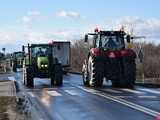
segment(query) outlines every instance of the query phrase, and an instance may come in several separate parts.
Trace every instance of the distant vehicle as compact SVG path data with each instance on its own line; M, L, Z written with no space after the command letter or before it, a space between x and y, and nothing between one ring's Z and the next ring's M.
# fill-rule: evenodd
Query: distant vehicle
M106 80L110 80L112 81L112 85L116 87L122 87L133 88L135 83L136 77L136 65L135 61L136 57L136 53L131 49L131 39L134 39L131 36L126 34L123 30L117 31L101 31L97 29L96 28L95 33L89 33L85 35L85 42L88 42L88 35L94 36L93 37L93 42L91 39L91 48L88 54L88 56L83 65L82 71L83 75L83 82L85 86L100 87L102 87L104 78L106 78Z
M22 68L23 64L24 52L20 51L16 52L15 52L11 54L10 61L10 65L12 68L13 72L17 72L17 68Z
M62 86L63 84L63 68L71 66L70 65L70 42L53 42L49 44L28 44L28 46L24 46L23 45L23 50L25 53L25 48L27 47L27 51L25 54L25 56L23 68L23 76L24 84L29 87L34 87L34 78L38 77L39 78L51 78L51 86L55 85L58 86Z

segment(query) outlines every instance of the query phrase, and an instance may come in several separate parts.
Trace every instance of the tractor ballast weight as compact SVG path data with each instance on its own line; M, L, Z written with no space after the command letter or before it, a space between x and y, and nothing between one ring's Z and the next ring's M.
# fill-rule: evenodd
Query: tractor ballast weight
M64 66L69 66L70 64L69 59L67 59L67 62L61 61L59 57L59 56L64 59L65 59L63 55L62 54L58 56L59 55L56 55L55 51L57 51L57 53L61 51L62 53L62 48L59 48L60 45L61 47L66 45L68 46L67 49L70 49L70 42L56 42L53 44L32 44L27 46L23 46L22 49L24 52L26 47L27 48L27 52L25 55L25 57L23 67L23 76L24 84L29 87L34 87L34 78L51 78L51 86L55 85L58 86L62 86L63 82L63 70ZM65 51L69 51L69 52L71 51L67 50ZM67 54L70 55L70 53Z
M112 81L112 85L116 87L124 87L133 88L136 78L136 65L135 61L136 57L136 53L131 49L131 39L133 39L134 38L129 35L128 35L123 31L97 31L94 33L89 33L85 35L85 42L88 42L88 35L89 35L93 36L93 40L90 51L89 50L88 56L85 61L82 68L83 80L84 85L87 86L98 87L102 87L104 78L106 78L106 80L110 80Z

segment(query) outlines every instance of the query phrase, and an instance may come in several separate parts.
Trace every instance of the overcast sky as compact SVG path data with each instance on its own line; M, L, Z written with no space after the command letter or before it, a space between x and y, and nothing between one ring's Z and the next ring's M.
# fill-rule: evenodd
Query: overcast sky
M143 35L147 36L147 41L152 41L156 43L160 43L159 39L160 37L160 0L99 0L1 0L0 5L0 48L5 47L7 48L8 52L22 49L21 48L21 45L31 43L47 42L51 40L69 40L74 41L82 36L85 32L92 31L97 25L102 29L119 29L121 25L124 25L126 30L130 31L130 28L133 28L134 34L139 35Z

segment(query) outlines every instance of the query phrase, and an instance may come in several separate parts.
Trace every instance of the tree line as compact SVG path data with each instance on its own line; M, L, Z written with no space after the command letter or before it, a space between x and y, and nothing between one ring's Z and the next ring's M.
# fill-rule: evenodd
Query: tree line
M157 45L152 43L143 43L143 45L142 45L139 43L135 43L132 45L134 45L133 49L137 54L136 65L137 63L137 77L141 77L143 74L145 78L160 78L160 44ZM83 39L79 40L77 40L73 45L72 43L71 50L71 65L72 71L81 72L83 61L84 63L84 60L87 56L89 50L89 46L86 44L85 44ZM141 52L143 53L143 57L142 64L140 61L138 56L140 49L142 50Z

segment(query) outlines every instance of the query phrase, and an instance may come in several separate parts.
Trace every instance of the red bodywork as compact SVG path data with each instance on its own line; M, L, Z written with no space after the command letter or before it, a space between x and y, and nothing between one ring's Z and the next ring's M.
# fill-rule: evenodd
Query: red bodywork
M96 56L101 56L111 58L127 57L131 57L136 58L136 53L131 49L118 50L114 51L106 51L102 50L99 48L93 48L89 51L92 52L90 53Z

